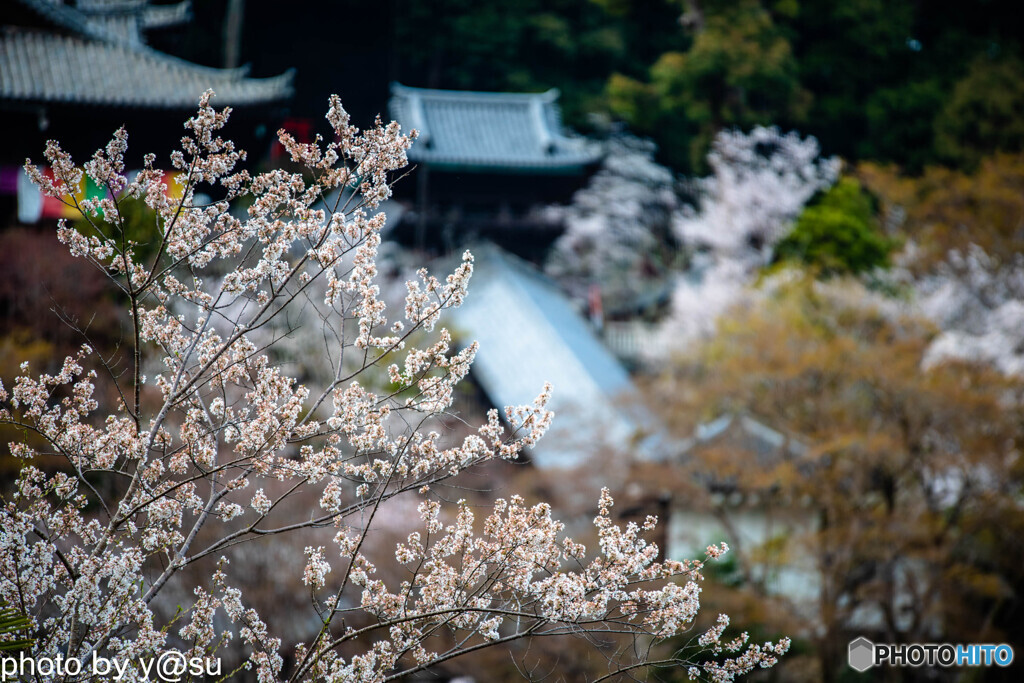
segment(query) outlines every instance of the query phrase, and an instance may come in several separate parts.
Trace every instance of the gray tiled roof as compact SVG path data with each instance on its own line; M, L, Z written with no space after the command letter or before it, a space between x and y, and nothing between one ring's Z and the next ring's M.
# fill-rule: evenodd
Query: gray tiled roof
M191 0L185 0L172 5L150 5L148 0L80 0L73 6L65 3L61 0L6 0L18 1L57 26L77 34L97 39L115 40L133 43L144 43L140 30L168 27L188 21L191 17Z
M771 462L781 457L797 457L805 455L808 451L808 446L802 442L759 421L746 414L727 412L712 421L700 424L696 427L693 437L682 443L681 455L685 457L692 454L695 449L725 439L731 439L733 446L739 445L762 463Z
M0 98L15 101L81 103L102 105L165 108L192 108L206 88L214 88L220 105L258 104L283 100L291 95L291 72L273 78L261 79L245 78L246 69L224 70L198 66L142 46L45 33L8 27L0 35Z
M47 20L60 27L82 35L101 39L109 37L101 25L89 21L86 16L75 8L52 0L14 0L28 7Z
M247 78L247 69L220 69L200 66L145 47L142 29L169 25L189 19L190 2L150 7L148 0L80 0L75 8L52 0L17 0L58 29L53 31L6 25L0 32L0 100L31 103L66 103L153 108L193 108L201 94L210 87L216 91L218 104L239 106L264 104L285 100L292 95L292 72L265 79Z
M575 172L600 159L600 149L584 140L566 137L561 131L559 114L556 104L557 90L533 94L476 92L423 89L391 84L390 115L407 130L415 128L421 135L408 154L410 160L438 167L466 170L512 170L554 172Z
M464 342L479 341L480 347L472 366L472 374L495 406L530 404L548 380L554 386L550 407L557 414L552 430L535 449L533 460L540 467L576 466L601 449L623 450L634 436L640 422L628 414L619 400L635 390L625 369L601 343L590 326L554 284L528 264L494 246L482 245L472 248L476 263L465 304L451 312L451 325Z

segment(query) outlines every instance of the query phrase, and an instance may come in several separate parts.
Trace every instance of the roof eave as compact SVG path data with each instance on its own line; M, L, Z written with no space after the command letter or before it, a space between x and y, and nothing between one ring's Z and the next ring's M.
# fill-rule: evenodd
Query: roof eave
M592 163L579 163L544 165L516 164L481 164L457 162L437 162L426 159L414 159L410 158L410 162L426 167L433 171L482 174L541 175L570 176L586 174Z
M418 97L426 99L461 101L496 101L503 102L516 101L520 102L525 101L539 100L546 104L552 104L560 97L560 91L555 87L542 92L532 93L518 93L487 91L468 91L421 88L408 86L393 81L390 85L390 91L393 96L409 98Z
M50 2L46 0L20 0L21 3L40 16L58 27L68 31L73 34L102 40L110 38L105 33L97 31L88 25L87 17L76 8Z
M147 6L140 16L143 30L150 30L168 28L188 23L192 18L192 0L184 0L173 5L167 5Z

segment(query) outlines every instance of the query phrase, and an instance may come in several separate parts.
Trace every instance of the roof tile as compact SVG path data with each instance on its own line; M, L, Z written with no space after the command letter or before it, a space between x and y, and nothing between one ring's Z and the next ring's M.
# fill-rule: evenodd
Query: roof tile
M244 69L226 70L199 66L142 46L46 33L7 26L0 36L0 98L13 101L78 103L103 105L163 108L192 108L206 88L214 88L219 103L231 105L254 105L284 100L292 95L292 72L265 79L244 78Z
M396 83L391 89L390 113L405 129L419 129L420 137L409 153L409 160L434 166L473 170L505 169L573 172L600 159L600 149L583 139L567 137L561 132L556 90L540 93L498 93L438 90L407 87Z
M149 0L81 0L74 6L55 0L17 0L56 27L53 31L6 25L0 33L0 100L19 102L51 102L156 108L192 108L205 89L214 88L220 103L238 106L257 105L284 100L292 95L292 72L265 79L247 78L247 69L219 69L200 66L146 47L142 29L177 24L189 18L191 3L187 0L174 5L150 5Z

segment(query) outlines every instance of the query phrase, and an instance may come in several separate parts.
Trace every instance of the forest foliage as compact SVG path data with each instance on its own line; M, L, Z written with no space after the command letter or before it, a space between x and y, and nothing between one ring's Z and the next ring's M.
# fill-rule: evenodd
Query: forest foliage
M271 75L298 66L293 114L314 119L330 90L343 90L358 112L369 117L385 110L388 80L420 87L484 90L539 91L558 87L566 122L582 132L597 132L610 121L625 121L635 133L656 140L660 159L681 172L705 173L705 154L719 128L771 125L816 136L825 155L898 164L915 173L936 162L970 171L988 153L1021 150L1022 51L1020 9L1008 0L976 2L893 0L738 0L494 0L485 4L463 0L416 0L367 4L347 0L284 12L272 0L248 0L241 56L253 65L255 75ZM158 46L218 67L227 0L211 0L195 5L196 21L177 37L153 35ZM281 40L297 30L303 32L303 41ZM338 40L334 28L345 26L345 40Z
M588 113L599 112L627 121L635 132L654 138L663 158L680 171L701 171L714 134L724 127L775 125L817 136L826 154L896 163L915 171L939 162L969 169L990 152L1019 150L1024 142L1020 115L1023 92L1019 13L1013 3L998 1L975 3L859 0L837 3L821 0L675 0L660 2L621 0L560 0L550 3L499 0L483 4L446 0L439 3L411 3L395 14L395 71L407 83L432 87L526 90L560 87L568 123L582 127L594 124Z
M774 259L781 261L795 261L828 275L843 273L857 274L887 265L889 254L895 246L895 241L886 238L880 230L871 198L854 178L843 178L818 200L803 210L789 233L775 246Z

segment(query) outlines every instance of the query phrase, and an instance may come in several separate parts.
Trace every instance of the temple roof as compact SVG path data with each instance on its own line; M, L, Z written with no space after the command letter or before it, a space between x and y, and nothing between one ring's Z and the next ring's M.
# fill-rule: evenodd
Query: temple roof
M63 103L154 108L192 108L207 88L215 89L219 104L239 106L267 104L284 100L292 95L292 72L265 79L248 78L248 68L222 69L200 66L146 47L143 31L186 21L190 15L190 3L150 6L147 0L80 0L74 8L53 0L16 0L55 29L5 25L0 33L0 100L31 103Z
M472 247L476 263L466 303L450 312L452 325L465 343L475 340L480 344L471 371L495 407L530 404L548 380L554 387L549 407L558 414L551 432L534 448L533 460L540 467L559 467L579 465L603 448L621 451L629 445L641 421L623 408L618 401L635 390L625 369L601 343L592 328L554 284L529 264L495 246L488 244Z
M542 172L553 173L577 173L600 159L600 149L583 139L566 137L561 130L556 90L533 94L436 90L407 87L396 83L391 86L390 115L406 129L417 129L421 135L408 154L410 161L453 170Z
M187 22L191 17L191 0L187 0L171 5L149 5L148 0L80 0L73 6L65 4L62 0L16 0L56 26L77 34L96 39L140 44L145 42L142 30L167 27Z
M699 424L696 428L692 438L684 442L682 452L685 455L697 448L729 438L742 443L744 448L759 459L777 457L783 454L790 456L803 456L809 448L800 441L761 422L746 414L726 412L712 421Z

